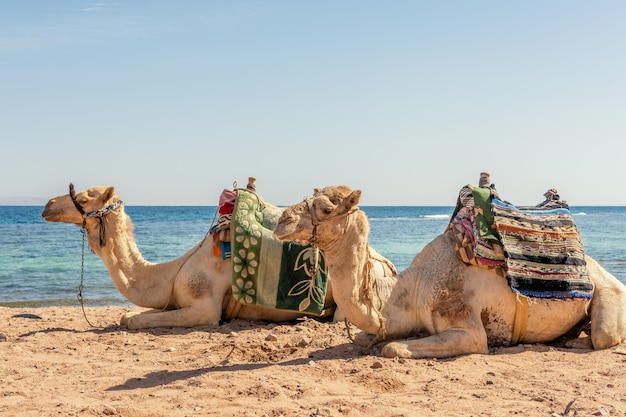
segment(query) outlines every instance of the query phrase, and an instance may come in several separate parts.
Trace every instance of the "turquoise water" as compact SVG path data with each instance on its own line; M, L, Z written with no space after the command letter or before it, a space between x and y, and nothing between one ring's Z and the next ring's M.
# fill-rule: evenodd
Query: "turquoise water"
M81 250L82 234L77 226L58 223L47 223L41 218L42 206L0 206L0 306L43 306L78 305L77 297L80 280ZM164 262L178 257L192 247L205 236L215 213L215 207L126 206L126 211L132 219L138 247L146 259L153 262ZM371 226L370 245L393 262L399 270L406 268L414 256L432 239L444 231L453 210L452 206L424 207L373 207L360 207L367 213ZM626 207L573 207L572 210L582 237L586 253L593 257L621 281L626 283ZM131 305L115 289L100 259L87 249L85 255L85 271L83 293L86 305Z

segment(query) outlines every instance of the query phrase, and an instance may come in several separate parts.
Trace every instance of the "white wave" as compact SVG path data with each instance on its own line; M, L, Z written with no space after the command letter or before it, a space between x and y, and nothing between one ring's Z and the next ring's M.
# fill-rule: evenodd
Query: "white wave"
M410 221L415 220L418 218L414 217L369 217L369 222L376 221Z
M414 217L370 217L369 220L370 222L375 221L404 221L427 220L436 220L449 219L451 215L447 214L436 214L434 215L422 215Z
M448 219L450 218L450 214L436 214L432 215L426 215L422 216L425 218L432 219Z
M584 212L580 212L578 213L572 213L573 216L585 216L588 214Z

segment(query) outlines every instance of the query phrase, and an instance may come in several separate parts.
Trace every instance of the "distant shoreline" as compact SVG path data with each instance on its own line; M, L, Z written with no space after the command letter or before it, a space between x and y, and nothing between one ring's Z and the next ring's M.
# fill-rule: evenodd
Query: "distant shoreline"
M45 206L48 200L43 198L35 197L0 197L0 206Z

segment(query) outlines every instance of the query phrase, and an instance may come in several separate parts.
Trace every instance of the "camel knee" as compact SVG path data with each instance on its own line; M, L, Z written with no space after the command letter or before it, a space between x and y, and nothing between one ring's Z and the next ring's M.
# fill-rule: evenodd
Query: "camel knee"
M606 349L620 344L626 342L626 309L618 312L613 312L613 316L607 313L601 314L603 311L599 309L592 310L591 331L590 333L593 346L596 350Z
M601 329L596 329L592 331L591 338L594 349L599 350L610 348L626 341L626 337L613 334L611 334Z

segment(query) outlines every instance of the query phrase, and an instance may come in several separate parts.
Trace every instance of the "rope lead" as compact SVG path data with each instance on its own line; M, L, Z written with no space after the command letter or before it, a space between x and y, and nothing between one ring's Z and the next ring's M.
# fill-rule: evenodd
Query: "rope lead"
M84 301L82 293L83 289L84 273L85 246L86 236L87 232L85 228L81 227L82 240L81 261L80 281L79 286L77 298L80 304L84 317L88 324L92 327L99 327L92 324L87 317L84 307Z

